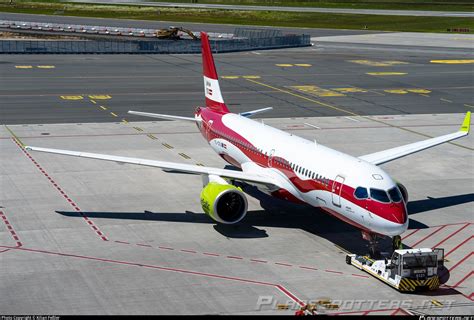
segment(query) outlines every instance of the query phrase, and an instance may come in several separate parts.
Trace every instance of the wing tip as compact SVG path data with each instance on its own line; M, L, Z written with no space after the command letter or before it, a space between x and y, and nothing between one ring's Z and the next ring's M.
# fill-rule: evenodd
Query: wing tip
M460 129L461 132L464 132L469 133L470 129L471 112L469 110L466 114Z

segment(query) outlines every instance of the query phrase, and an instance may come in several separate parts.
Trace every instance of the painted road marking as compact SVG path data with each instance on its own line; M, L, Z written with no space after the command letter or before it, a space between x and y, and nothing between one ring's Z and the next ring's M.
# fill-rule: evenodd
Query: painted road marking
M88 96L90 99L101 100L106 100L111 99L111 96L109 95L90 95Z
M240 77L238 76L221 76L222 79L237 79Z
M197 166L203 166L204 168L204 164L200 163L196 163Z
M407 94L408 92L408 91L401 89L386 89L388 90L384 90L384 92L395 94Z
M241 77L245 79L259 79L260 77L261 76L253 75L245 75L241 76L221 76L222 79L239 79Z
M44 69L53 69L56 67L53 65L38 65L37 68Z
M166 143L162 143L162 145L169 149L173 149L174 147Z
M107 110L107 108L103 106L98 106L103 110Z
M432 63L445 64L470 64L474 63L474 59L462 59L458 60L433 60L429 61Z
M115 112L110 112L111 115L115 117L117 117L117 114L113 113Z
M348 60L348 61L353 63L371 66L375 66L379 67L384 66L388 66L401 65L408 64L407 62L397 61L384 61L364 60Z
M83 98L83 96L75 96L71 95L67 95L65 96L61 96L59 97L65 100L82 100Z
M313 65L309 64L295 64L295 66L304 67L310 67Z
M382 76L399 75L405 75L408 73L398 72L369 72L365 74L376 76Z
M359 92L363 93L367 92L367 90L360 88L354 87L351 87L347 88L330 88L333 90L338 92L347 93L359 93Z
M281 67L293 67L293 65L291 64L275 64L276 66Z
M474 106L473 105L465 104L464 105L464 106L472 108L474 108Z
M32 69L33 67L29 65L18 65L14 67L17 69Z
M452 101L447 99L441 98L440 99L440 100L445 102L452 103Z
M258 79L261 77L259 76L253 75L249 75L247 76L243 76L244 79Z
M431 91L426 89L408 89L406 90L413 93L422 94L426 94L431 93Z
M407 128L398 126L367 116L362 116L358 114L348 110L326 103L317 100L286 90L281 89L277 87L258 81L250 79L247 79L247 81L278 91L284 93L297 97L301 99L306 100L325 107L328 108L339 111L343 113L355 116L359 116L374 122L377 122L388 126L394 128L429 138L433 138L434 137L417 131L411 130ZM474 149L466 146L451 142L447 142L458 147L469 150L474 150Z
M308 123L304 123L304 125L317 129L322 129L319 127Z
M190 157L184 153L179 153L180 156L186 159L191 159L191 157Z
M147 134L147 136L153 140L156 140L159 139L152 134Z
M290 88L319 97L330 97L345 96L344 94L334 91L328 89L324 89L317 86L309 85L305 85L307 86L291 86Z
M90 101L94 104L98 104L97 103L96 101L91 99Z
M142 131L144 130L138 127L133 127L134 129L141 132Z
M343 117L345 118L352 121L357 122L361 122L359 120L346 116L347 117Z
M127 124L129 123L126 119L122 119L122 123Z

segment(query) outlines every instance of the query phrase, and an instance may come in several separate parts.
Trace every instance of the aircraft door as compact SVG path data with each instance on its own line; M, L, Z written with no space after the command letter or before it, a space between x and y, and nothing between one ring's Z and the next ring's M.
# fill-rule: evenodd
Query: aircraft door
M345 178L339 175L335 178L335 179L332 185L331 191L332 195L332 201L334 205L340 207L341 205L341 199L342 186L344 182Z
M275 149L272 149L269 154L268 161L268 167L270 167L271 168L273 164L273 158L275 151Z

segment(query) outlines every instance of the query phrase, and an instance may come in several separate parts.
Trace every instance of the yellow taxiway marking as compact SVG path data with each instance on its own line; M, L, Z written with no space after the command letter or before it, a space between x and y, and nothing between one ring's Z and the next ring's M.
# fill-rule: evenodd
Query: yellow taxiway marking
M106 100L111 99L111 96L109 95L90 95L88 96L90 99L101 100Z
M138 127L132 127L136 130L141 132L144 130Z
M162 145L169 149L173 149L174 147L166 143L162 143Z
M107 110L107 108L103 106L101 106L99 107L103 110Z
M246 75L248 76L243 76L244 79L259 79L260 77L261 76L251 75Z
M20 69L32 69L33 67L29 65L16 65L15 68Z
M324 89L317 86L309 85L305 85L307 86L293 86L289 87L292 88L302 92L321 97L330 97L345 96L344 94L334 91L328 89Z
M122 123L127 124L129 123L126 119L122 119Z
M157 140L158 138L151 134L147 134L148 137L154 140Z
M240 77L238 76L221 76L222 79L237 79Z
M191 157L190 157L184 153L179 153L179 155L186 159L191 159Z
M302 95L278 88L252 79L248 79L246 80L262 86L284 93L291 95L295 97L315 103L328 108L342 112L349 115L358 116L369 120L375 122L383 124L390 127L399 129L411 133L429 138L433 138L433 136L419 132L406 128L399 126L394 125L368 116L362 116L358 114L351 111L347 110L313 99L303 96ZM461 148L470 150L474 150L473 148L458 144L457 143L449 142L451 144L457 146Z
M470 64L474 63L474 59L461 59L457 60L433 60L429 61L432 63L445 64Z
M111 115L115 117L117 117L117 114L113 113L115 112L110 112Z
M276 64L276 66L283 67L293 67L293 64Z
M426 89L407 89L407 91L414 93L420 94L424 94L431 93L431 91Z
M376 76L382 76L399 75L405 75L408 73L398 72L369 72L365 74Z
M356 93L363 92L361 93L367 92L367 90L360 88L354 87L351 87L347 88L330 88L333 90L338 92L347 93Z
M447 99L441 98L440 99L440 100L445 102L452 103L452 101Z
M204 164L200 163L196 163L197 166L204 166Z
M474 106L473 105L465 104L464 105L464 106L472 108L474 108Z
M310 67L313 65L309 64L295 64L295 66L304 67Z
M440 307L444 305L443 304L437 300L434 299L432 300L431 301L432 304Z
M6 125L5 126L5 127L9 132L13 138L14 139L23 147L25 147L25 145L17 135Z
M94 104L98 104L97 103L96 101L91 99L90 101Z
M408 91L401 89L386 89L388 90L384 90L384 92L395 94L407 94L408 92Z
M37 68L44 69L53 69L56 67L53 65L38 65Z
M364 65L381 67L384 66L391 66L395 65L408 64L407 62L397 61L383 61L363 60L347 60L350 62Z
M65 100L82 100L83 98L83 96L73 96L68 95L66 96L61 96L59 97Z

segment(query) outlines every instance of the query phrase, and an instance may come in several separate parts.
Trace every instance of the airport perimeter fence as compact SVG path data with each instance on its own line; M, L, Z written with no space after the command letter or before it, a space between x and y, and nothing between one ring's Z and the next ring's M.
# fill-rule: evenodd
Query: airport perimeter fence
M200 41L190 40L132 40L128 41L108 40L0 40L0 53L19 54L35 54L39 53L52 54L168 54L191 53L201 53L201 45ZM213 52L231 52L295 47L310 46L311 42L309 35L285 35L276 37L262 38L230 39L214 40L210 40Z

